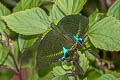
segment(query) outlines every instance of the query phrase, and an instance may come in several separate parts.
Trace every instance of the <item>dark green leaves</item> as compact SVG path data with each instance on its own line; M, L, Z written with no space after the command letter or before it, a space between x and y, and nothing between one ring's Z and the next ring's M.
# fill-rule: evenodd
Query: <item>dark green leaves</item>
M7 24L9 28L16 32L21 34L28 35L40 34L46 31L50 24L47 14L41 9L39 8L32 8L34 9L30 9L25 11L18 12L8 16L4 17L3 17Z
M31 8L39 6L41 2L41 0L20 0L19 4L18 2L15 8L14 7L13 12L16 12L27 9L31 9Z
M80 12L87 0L69 0L71 1L67 0L56 0L56 3L59 7L64 13L64 14L68 15L73 14L78 14Z

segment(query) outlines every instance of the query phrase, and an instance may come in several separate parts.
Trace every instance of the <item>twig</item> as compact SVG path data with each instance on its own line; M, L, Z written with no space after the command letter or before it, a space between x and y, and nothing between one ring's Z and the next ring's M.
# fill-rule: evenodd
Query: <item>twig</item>
M20 72L22 67L22 62L24 54L21 54L20 59Z
M12 71L16 73L17 74L19 73L14 69L6 65L2 65L4 66L0 66L0 69L7 69Z
M76 72L73 71L72 73L73 73L75 80L79 80L77 78Z
M13 60L14 63L17 71L19 72L19 68L18 67L15 59L12 51L12 46L9 39L8 35L5 35L7 41L8 41L9 53L9 54Z
M113 66L112 62L106 61L108 60L100 59L96 58L97 65L102 69L105 70L106 69L110 69L114 68L114 64ZM102 62L107 63L107 66L104 66L102 63Z
M22 80L22 74L21 76L22 66L22 62L24 54L21 54L20 59L20 71L19 72L21 79Z

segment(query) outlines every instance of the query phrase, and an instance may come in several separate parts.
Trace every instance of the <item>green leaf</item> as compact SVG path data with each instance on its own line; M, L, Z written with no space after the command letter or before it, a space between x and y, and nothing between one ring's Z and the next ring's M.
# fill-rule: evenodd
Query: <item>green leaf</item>
M31 80L39 80L39 76L37 72L36 71L33 77L31 77ZM33 75L33 74L32 73L32 75Z
M116 77L110 74L105 74L103 75L99 78L96 80L115 80L116 78Z
M18 48L18 44L17 39L16 41L12 41L12 46L13 44L12 48L13 54L17 62L18 58L18 52L19 54Z
M84 55L86 54L81 54L80 50L79 52L78 50L79 57L80 55L79 63L82 68L83 68L84 72L86 72L89 67L89 61L88 61L86 56Z
M5 7L1 2L0 5L0 19L1 21L1 16L5 16L10 14L10 10Z
M60 19L64 17L64 16L62 12L58 9L58 6L57 8L55 4L54 4L50 14L50 16L52 20L52 21L56 20L60 21L58 20L62 20Z
M21 0L19 3L18 2L16 6L13 10L13 12L16 12L21 11L26 9L30 9L34 7L40 6L41 0Z
M33 45L36 41L38 39L36 35L32 36L29 36L19 35L18 41L19 45L19 48L21 52L25 51L23 50Z
M120 78L120 73L116 71L109 70L105 70L106 75L107 74L111 74L118 78Z
M57 76L52 79L53 80L69 80L67 75L59 75L61 76Z
M2 64L5 60L7 56L9 51L8 47L4 46L5 45L0 44L0 64Z
M24 11L18 12L8 16L3 17L3 18L7 24L9 28L16 32L17 33L23 34L26 35L31 35L40 34L46 31L50 24L50 22L49 22L47 14L40 8L34 8Z
M95 61L96 59L92 54L87 51L84 52L87 58L92 61ZM91 48L90 47L90 49L91 49Z
M98 22L90 28L89 29L87 33L89 38L90 38L90 40L95 47L98 48L111 51L119 51L120 49L120 45L119 47L120 43L120 37L119 39L120 35L119 37L120 31L120 24L119 20L115 19L117 18L109 17L107 17L103 19Z
M8 80L12 79L12 78L14 74L12 71L5 69L0 69L0 78L3 80Z
M51 71L50 66L49 69L40 70L39 76L39 80L50 80L54 77Z
M3 32L6 28L6 26L3 21L0 20L0 32L3 33Z
M62 62L62 67L66 70L70 70L74 67L73 66L72 62Z
M87 77L82 80L88 80Z
M78 14L82 9L85 4L86 4L87 0L73 0L73 4L72 11L73 14Z
M104 14L103 13L99 13L98 9L97 8L89 17L89 27L93 26L94 24L102 19Z
M12 50L14 56L17 63L18 64L19 51L18 50L18 44L17 40L13 40L15 41L12 40ZM4 65L7 65L13 68L15 67L12 59L11 56L8 55L7 59L5 61ZM8 50L9 52L9 49Z
M6 60L5 61L4 65L7 65L12 68L15 68L13 61L11 57L12 56L8 56Z
M120 0L116 0L116 2L114 2L114 3L109 9L107 14L108 16L112 16L115 17L115 18L120 20Z
M57 76L63 75L67 73L61 66L57 66L53 68L53 73L56 77Z
M24 49L24 52L22 52L24 54L24 58L23 58L23 65L28 66L28 67L35 67L36 66L36 56L37 56L38 47L40 40L37 40L35 43L35 44L32 45L32 46L29 45L30 47L26 46L27 48ZM26 42L26 41L25 41ZM26 43L25 44L26 44Z
M94 69L90 67L92 66L90 66L86 74L88 80L97 80L100 76L101 78L101 71L98 69L94 68Z
M12 7L14 7L16 5L16 1L12 0L2 0L2 2Z
M69 80L73 80L76 79L72 76L68 76L68 78Z
M120 78L116 78L118 79L114 79L116 80L120 80Z
M87 1L88 0L56 0L56 5L58 5L58 6L64 13L64 14L68 15L73 14L78 14L82 9L84 5Z
M6 16L10 14L10 10L5 7L1 2L0 4L0 32L4 32L2 31L5 30L6 27L3 21L2 20L1 16Z

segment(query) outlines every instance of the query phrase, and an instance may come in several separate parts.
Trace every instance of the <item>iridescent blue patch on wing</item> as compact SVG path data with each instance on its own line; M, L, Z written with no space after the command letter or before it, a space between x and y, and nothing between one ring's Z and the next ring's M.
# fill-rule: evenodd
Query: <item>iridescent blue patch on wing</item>
M69 50L70 49L68 49L63 46L64 56L61 57L61 60L64 61L66 57L67 53L68 55Z
M78 41L82 42L84 40L81 38L79 38L73 35L74 40L77 42L80 42Z

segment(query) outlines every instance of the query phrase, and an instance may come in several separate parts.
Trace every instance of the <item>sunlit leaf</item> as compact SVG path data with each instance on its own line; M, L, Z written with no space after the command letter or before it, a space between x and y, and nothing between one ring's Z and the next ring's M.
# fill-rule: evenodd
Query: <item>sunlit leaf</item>
M116 51L120 50L120 45L119 47L120 43L120 39L119 37L120 31L120 21L112 17L107 17L103 19L98 22L93 26L90 28L89 29L87 33L89 38L90 38L90 40L95 47L98 48L111 51Z
M93 26L93 25L104 17L104 14L103 13L99 13L98 9L96 9L89 17L89 27Z
M64 13L64 14L68 15L73 14L78 14L82 9L84 5L87 1L88 0L56 0L56 5L58 5L58 6Z
M83 68L84 72L86 72L89 67L89 61L88 61L86 56L84 55L86 54L81 54L80 50L79 52L78 50L79 57L80 55L79 63L82 68Z
M24 11L18 12L8 16L3 17L3 18L7 24L9 28L17 33L23 34L25 35L29 35L40 34L46 31L50 24L47 14L40 8L34 8Z
M0 4L0 19L1 21L1 16L5 16L10 14L10 10L7 8L1 3Z
M57 66L53 68L53 74L56 76L65 75L67 73L61 66Z
M58 20L58 21L64 17L63 13L59 10L57 6L54 4L51 11L50 16L52 20L52 21L57 20Z
M27 9L31 9L31 8L40 6L41 0L20 0L20 2L16 4L16 6L13 10L13 12L16 12L21 11Z
M0 32L4 32L2 31L5 30L6 27L3 21L2 20L1 16L6 16L10 14L10 10L7 8L1 3L0 4Z

